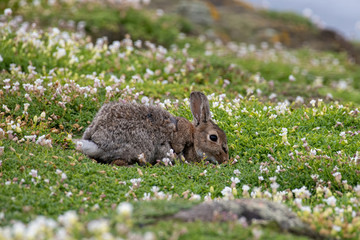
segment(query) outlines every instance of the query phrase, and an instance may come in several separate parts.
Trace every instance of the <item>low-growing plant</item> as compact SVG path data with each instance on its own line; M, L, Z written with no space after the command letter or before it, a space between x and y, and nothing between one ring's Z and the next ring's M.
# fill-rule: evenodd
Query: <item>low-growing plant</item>
M63 31L58 28L46 29L30 27L9 15L0 27L0 104L0 238L17 239L27 236L49 238L115 238L115 236L165 239L172 238L197 239L202 238L264 238L285 239L298 237L281 232L276 228L256 225L247 226L242 220L224 223L212 222L181 223L171 219L172 215L181 209L188 208L202 201L230 200L240 198L263 198L286 204L312 229L327 237L358 238L360 189L359 182L359 113L357 97L357 84L350 80L342 82L342 77L350 78L357 76L357 69L344 55L315 52L308 50L290 51L280 46L212 43L202 38L185 37L175 40L176 44L169 48L129 37L109 44L103 37L93 44L82 32ZM175 165L159 160L158 165L141 167L136 165L128 168L99 164L76 151L72 139L80 137L103 103L117 100L158 105L177 115L191 119L188 96L194 90L204 91L209 99L213 119L227 133L230 157L226 164L216 165L205 162L190 165L175 159ZM142 21L130 19L134 31ZM340 102L332 99L343 95L349 100ZM167 33L164 26L156 37ZM152 33L152 26L144 26ZM344 85L354 87L350 91Z

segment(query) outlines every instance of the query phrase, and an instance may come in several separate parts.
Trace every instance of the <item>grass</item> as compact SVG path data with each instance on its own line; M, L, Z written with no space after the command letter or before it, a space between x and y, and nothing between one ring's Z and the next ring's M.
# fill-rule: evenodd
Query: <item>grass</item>
M138 236L150 239L219 239L250 239L284 239L305 237L290 235L270 226L253 225L245 227L238 222L184 223L173 220L170 216L181 209L186 209L202 201L248 197L261 197L286 204L316 231L328 237L358 238L359 216L359 124L357 68L344 54L317 52L306 49L293 51L276 46L255 46L240 44L218 44L191 37L173 39L175 45L166 48L128 38L118 43L92 42L83 35L52 29L28 28L20 32L21 22L10 16L6 18L0 30L0 70L0 146L3 151L0 162L0 238L22 238L26 233L47 238L70 236L74 238L108 238ZM76 151L70 139L80 137L102 104L106 102L121 99L142 102L147 96L152 103L164 107L173 114L192 119L187 99L192 90L202 90L208 95L213 117L227 135L230 154L230 161L223 165L178 163L173 166L162 165L125 168L99 164ZM107 6L99 5L98 13L106 16ZM108 24L118 24L120 20L109 20ZM135 27L142 22L129 20ZM83 9L75 7L74 17L76 12ZM289 81L292 74L296 81ZM47 21L54 27L55 21ZM167 30L159 28L163 35Z
M270 10L264 10L260 12L265 16L271 19L276 19L274 20L289 22L295 25L302 26L311 29L315 28L313 23L307 18L299 15L293 12L282 12Z

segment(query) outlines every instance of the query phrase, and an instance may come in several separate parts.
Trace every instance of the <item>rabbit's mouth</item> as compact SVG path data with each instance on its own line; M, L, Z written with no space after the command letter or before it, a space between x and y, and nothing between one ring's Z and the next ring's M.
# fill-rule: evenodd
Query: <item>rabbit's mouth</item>
M218 162L215 157L211 156L209 156L200 150L195 151L197 152L197 154L201 160L202 161L208 161L214 164L218 164Z

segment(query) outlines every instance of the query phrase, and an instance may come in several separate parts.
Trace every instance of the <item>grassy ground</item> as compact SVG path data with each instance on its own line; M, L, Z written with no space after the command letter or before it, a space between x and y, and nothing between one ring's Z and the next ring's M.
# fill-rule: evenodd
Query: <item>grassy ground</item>
M168 218L180 209L188 208L201 201L247 197L265 198L286 204L314 229L324 235L342 238L360 238L357 230L360 226L359 205L360 189L359 180L359 85L356 80L360 74L358 66L350 62L344 54L317 52L307 49L293 51L270 45L255 46L236 43L225 44L192 37L178 37L177 31L167 48L147 42L153 35L138 41L134 38L110 43L103 39L93 42L82 32L64 31L44 25L38 28L17 19L15 7L14 12L3 18L0 28L0 112L0 239L21 239L25 236L40 238L102 238L112 239L119 235L124 238L167 239L250 239L280 239L297 238L274 228L256 225L244 226L239 222L223 223L182 223ZM192 90L202 90L208 95L214 119L227 134L230 154L230 162L220 165L202 164L183 164L125 168L98 164L76 151L70 139L80 137L102 104L112 100L122 99L160 105L174 114L192 119L187 99ZM49 26L57 27L58 15L49 12ZM85 9L74 5L72 16L83 16ZM17 11L32 20L36 12L28 14L25 7ZM95 9L106 17L108 6L100 5ZM121 24L119 19L106 19L107 24ZM159 19L154 15L153 25L160 24ZM166 36L167 30L159 27L161 34ZM129 24L142 24L132 19Z

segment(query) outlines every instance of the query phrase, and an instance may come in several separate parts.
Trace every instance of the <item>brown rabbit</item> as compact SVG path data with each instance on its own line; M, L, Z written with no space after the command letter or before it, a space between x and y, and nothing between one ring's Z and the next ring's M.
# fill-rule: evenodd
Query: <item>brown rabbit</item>
M198 162L202 160L206 160L214 163L222 163L229 159L226 135L211 119L209 103L207 98L202 92L192 92L190 95L190 101L191 111L193 115L193 123L182 117L175 117L164 109L154 106L147 106L135 103L119 102L114 102L103 105L88 128L86 130L82 139L77 142L79 150L90 157L102 163L113 163L119 165L129 165L137 163L142 164L146 162L154 164L159 160L165 159L172 148L177 155L183 155L188 162Z

